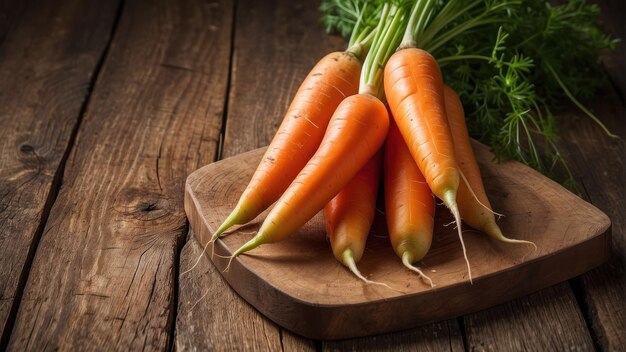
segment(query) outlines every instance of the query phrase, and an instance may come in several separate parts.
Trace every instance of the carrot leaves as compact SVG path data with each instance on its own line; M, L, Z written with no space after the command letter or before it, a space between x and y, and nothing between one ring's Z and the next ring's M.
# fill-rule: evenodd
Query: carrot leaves
M525 163L545 174L569 182L571 178L565 161L557 148L559 125L568 116L558 112L573 104L594 121L610 136L614 137L597 116L583 105L583 101L592 97L609 83L599 58L600 52L613 49L619 42L604 33L598 25L599 7L584 0L568 0L556 5L544 0L417 0L408 5L413 11L403 43L410 41L431 53L441 65L445 81L457 91L463 100L471 135L489 145L499 159L513 158ZM345 35L354 27L356 11L351 15L344 6L343 10L330 12L322 5L327 24L329 14L333 14L333 26L326 28ZM365 0L325 0L324 3L371 3ZM370 6L366 18L376 18L377 7Z
M563 114L555 114L567 106L569 101L577 106L611 136L599 118L581 104L578 99L590 98L609 83L599 59L600 51L614 48L617 42L602 32L598 25L599 8L582 0L570 0L559 6L553 6L543 0L525 0L518 3L510 3L501 19L454 38L446 45L435 50L434 55L439 58L445 78L460 94L466 107L471 135L490 145L499 159L513 158L521 161L549 176L557 178L570 186L573 181L566 163L557 147L559 121L568 117ZM495 43L491 48L484 43Z

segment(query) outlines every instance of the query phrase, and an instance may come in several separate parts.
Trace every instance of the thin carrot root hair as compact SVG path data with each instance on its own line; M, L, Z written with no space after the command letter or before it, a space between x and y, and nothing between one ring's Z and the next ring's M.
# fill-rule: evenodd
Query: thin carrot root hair
M418 267L411 264L410 259L411 254L408 252L404 252L402 256L402 262L406 268L407 267L410 270L416 272L426 283L426 280L432 289L436 286L433 282L430 277L429 277L421 271Z
M215 252L215 245L213 245L212 248L211 254L211 258L214 258L212 257L216 256L223 258L225 258L228 256L224 256L216 255ZM237 231L241 234L246 235L252 234L256 232L255 230L250 230L252 231ZM212 237L209 241L209 243L214 243L221 237L217 236L212 236ZM231 232L227 233L230 234L230 233Z
M482 203L477 196L460 168L457 168L460 175L464 183L467 187L470 193L475 200L484 208L495 215L499 217L503 217L506 215L496 212L489 207Z
M461 218L457 203L456 202L456 191L449 191L444 194L445 199L442 199L448 208L449 208L453 215L457 224L457 230L458 234L462 247L464 258L466 262L470 284L473 284L471 269L470 263L467 256L467 253L463 238L461 224Z
M343 263L348 267L351 272L365 283L370 284L380 285L395 291L397 291L388 285L388 284L367 279L366 277L361 274L357 267L351 249L346 249L342 255L342 259Z
M257 247L263 243L263 240L257 235L248 241L234 252L233 252L231 256L228 256L229 260L227 265L223 272L227 272L229 269L232 262L234 258L243 253L253 249Z
M193 266L187 270L186 270L180 274L181 276L190 272L198 265L207 248L212 242L209 239L203 248L202 252L201 252ZM212 249L212 254L210 255L213 255L213 251Z
M239 253L235 252L230 256L225 256L225 258L229 258L229 260L226 267L225 268L222 272L224 273L228 272L230 267L233 260Z
M216 256L223 259L230 259L231 256L229 255L223 255L215 254L215 256Z
M490 225L489 223L490 229L490 231L488 231L491 235L491 236L497 240L505 243L518 244L526 244L532 246L536 252L538 248L535 243L531 241L525 240L512 239L504 236L504 235L500 229L495 223L491 223Z
M496 239L501 242L515 244L526 244L531 245L534 249L535 252L538 248L537 245L532 241L513 239L506 237L495 223L493 223L489 232ZM489 211L495 215L499 217L504 217L504 215L496 212L491 209L481 202L476 195L473 190L468 181L463 173L459 167L458 170L460 174L463 181L467 187L473 197L481 206Z

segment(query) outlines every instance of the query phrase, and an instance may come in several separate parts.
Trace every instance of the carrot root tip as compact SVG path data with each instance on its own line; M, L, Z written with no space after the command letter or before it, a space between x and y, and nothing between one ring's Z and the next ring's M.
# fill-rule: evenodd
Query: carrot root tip
M402 256L402 262L406 268L407 267L410 270L416 272L422 279L423 280L428 282L431 288L433 288L436 286L433 282L430 277L429 277L425 274L417 267L413 265L412 265L411 261L413 256L412 256L410 252L406 251L405 251Z
M477 196L463 173L459 167L458 171L464 183L472 196L480 206L481 206L487 210L500 218L505 216L506 215L496 212L489 207L482 203Z
M229 271L231 264L234 258L238 255L237 252L236 252L229 256L229 260L227 264L227 265L222 272L225 273Z
M397 291L385 283L375 281L367 279L366 277L361 274L356 265L353 254L351 249L346 249L342 254L342 264L349 268L352 273L364 282L368 284L372 284L381 285L393 290Z
M524 244L529 245L533 247L533 251L537 251L538 247L534 242L526 240L512 239L505 236L502 232L500 228L495 222L491 222L485 226L483 231L490 236L495 239L501 242L515 244Z
M211 241L207 241L196 261L192 267L191 265L191 267L180 274L181 276L190 272L198 265L202 257L205 253L208 246L212 243Z
M461 244L463 252L464 258L466 262L470 284L473 284L471 269L470 263L467 256L467 253L462 234L461 219L460 212L456 200L456 191L450 191L445 192L442 199L453 215L457 224L457 230L458 234Z

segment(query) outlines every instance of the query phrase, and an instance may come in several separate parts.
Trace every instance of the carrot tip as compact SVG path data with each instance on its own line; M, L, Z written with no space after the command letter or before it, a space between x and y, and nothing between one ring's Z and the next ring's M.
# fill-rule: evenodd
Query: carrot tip
M230 267L233 260L237 255L235 251L229 258L228 264L227 265L222 272L226 273L227 272L228 272Z
M234 225L239 224L241 215L240 210L240 206L236 206L235 208L218 228L213 234L210 241L213 242L225 231Z
M423 280L428 282L429 283L431 288L433 288L436 286L430 278L426 275L417 267L413 265L412 265L411 261L413 257L413 256L410 252L406 251L405 251L402 256L402 262L406 268L407 267L410 270L416 272Z
M525 244L529 245L533 247L534 251L537 251L538 247L534 242L525 240L512 239L505 236L504 235L498 225L494 222L489 222L483 230L486 234L495 239L501 242L515 244Z
M473 283L470 264L467 255L467 253L462 234L461 223L461 218L460 214L456 200L456 190L447 190L443 195L443 200L446 206L449 208L453 215L457 224L457 228L458 234L462 247L464 258L466 262L470 284L474 284Z
M263 242L262 237L257 234L256 236L251 239L239 248L234 252L233 252L231 256L225 257L229 259L228 263L227 265L223 271L223 272L227 272L229 269L233 260L234 259L239 255L242 253L246 252L255 248L259 246L264 243Z
M257 235L252 238L247 242L245 243L232 254L233 258L234 257L258 247L266 242L263 237L263 236L257 233Z
M367 284L372 284L381 285L393 290L397 291L385 283L370 280L364 277L358 269L351 250L346 248L342 254L342 264L349 268L352 273Z

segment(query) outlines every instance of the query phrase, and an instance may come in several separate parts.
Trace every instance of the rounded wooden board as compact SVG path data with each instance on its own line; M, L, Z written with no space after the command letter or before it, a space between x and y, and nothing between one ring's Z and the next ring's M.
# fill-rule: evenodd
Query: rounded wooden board
M280 325L303 336L318 339L336 339L364 336L403 329L480 310L535 291L573 277L591 269L607 259L610 245L610 220L601 211L535 171L517 162L495 163L492 155L484 145L475 142L474 146L493 209L505 215L498 223L508 237L533 241L539 248L535 251L529 246L498 243L475 231L464 231L464 238L472 270L473 284L469 282L459 240L450 215L443 206L438 206L433 244L428 254L418 265L437 285L432 288L403 266L389 245L382 211L377 216L362 260L357 266L370 279L388 284L392 289L362 282L345 269L333 256L326 238L322 211L285 242L264 245L235 259L227 272L223 271L229 261L219 256L227 256L253 236L264 218L265 213L249 224L232 230L216 242L215 255L211 259L234 290L262 313ZM266 148L262 148L205 166L188 176L185 194L185 209L197 239L202 245L206 244L213 231L231 211L249 180Z

